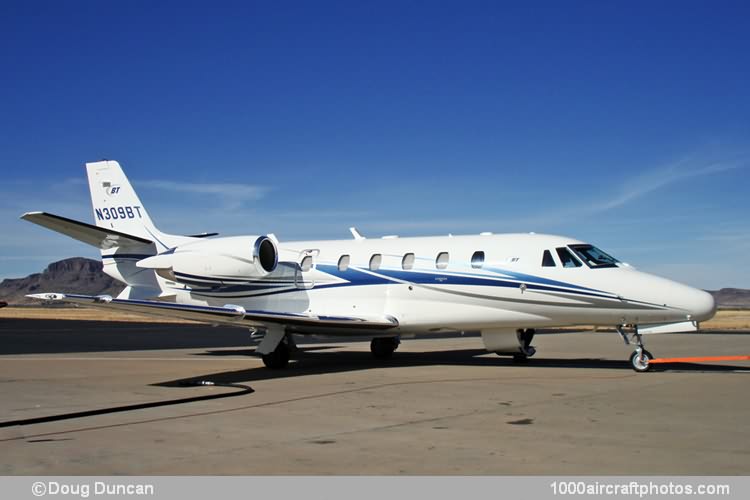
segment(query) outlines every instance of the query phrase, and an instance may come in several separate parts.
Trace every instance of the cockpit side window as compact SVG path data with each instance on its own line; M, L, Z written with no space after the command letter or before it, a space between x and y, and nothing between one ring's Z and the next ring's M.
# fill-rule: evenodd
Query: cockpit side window
M542 265L542 267L556 267L556 264L549 250L545 250L543 254Z
M582 267L582 263L575 257L573 255L566 247L560 247L555 249L564 268Z
M598 248L588 244L577 244L575 245L569 245L569 248L573 250L590 268L594 268L617 267L618 260L599 249Z

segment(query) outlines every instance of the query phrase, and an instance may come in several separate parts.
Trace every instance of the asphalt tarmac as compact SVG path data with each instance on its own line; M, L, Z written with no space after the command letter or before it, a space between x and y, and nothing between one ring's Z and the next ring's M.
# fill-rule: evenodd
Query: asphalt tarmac
M524 366L485 352L479 338L405 340L391 360L377 361L370 356L368 342L302 344L296 360L286 370L270 371L254 355L247 330L193 325L30 320L0 320L0 422L22 424L0 427L0 474L96 475L139 474L462 474L525 475L546 474L669 475L673 474L750 475L750 362L721 362L659 365L655 371L637 375L626 361L630 351L615 333L595 333L540 335L534 341L539 353ZM750 355L750 335L724 333L647 336L647 347L656 357ZM31 418L104 410L58 421L31 423ZM185 385L197 381L210 381L231 387Z

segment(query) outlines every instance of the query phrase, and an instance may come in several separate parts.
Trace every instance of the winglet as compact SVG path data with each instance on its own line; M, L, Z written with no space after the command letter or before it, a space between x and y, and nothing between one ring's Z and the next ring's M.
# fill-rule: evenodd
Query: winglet
M363 240L366 238L360 234L356 227L350 227L349 229L351 233L355 240Z

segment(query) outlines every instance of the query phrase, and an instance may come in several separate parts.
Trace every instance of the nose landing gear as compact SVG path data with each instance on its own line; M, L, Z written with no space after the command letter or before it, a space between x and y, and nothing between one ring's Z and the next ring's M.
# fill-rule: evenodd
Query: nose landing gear
M621 325L616 328L623 339L626 345L631 345L631 337L636 343L636 348L629 358L629 361L633 369L637 372L645 372L650 370L650 361L655 358L649 351L644 348L642 337L638 330L638 326L634 325L630 328L630 332L626 331L626 325Z
M653 355L648 351L644 349L636 349L631 355L629 359L632 367L637 372L647 372L650 368L650 362L653 358Z

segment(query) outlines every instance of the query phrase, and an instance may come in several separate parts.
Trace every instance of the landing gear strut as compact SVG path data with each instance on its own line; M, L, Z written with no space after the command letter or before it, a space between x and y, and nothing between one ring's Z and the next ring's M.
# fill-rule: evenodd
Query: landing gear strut
M645 349L641 335L638 330L638 326L634 325L630 333L625 331L625 325L617 326L617 331L622 337L626 345L631 345L631 337L636 343L636 348L629 358L629 361L632 367L635 371L640 373L649 371L650 367L650 361L655 358L649 351Z
M372 355L378 359L385 359L390 358L400 343L399 337L385 337L383 338L373 338L370 346Z
M535 334L535 329L519 329L516 333L519 344L519 352L513 354L513 362L519 364L526 363L530 357L531 357L536 353L536 349L531 344Z

